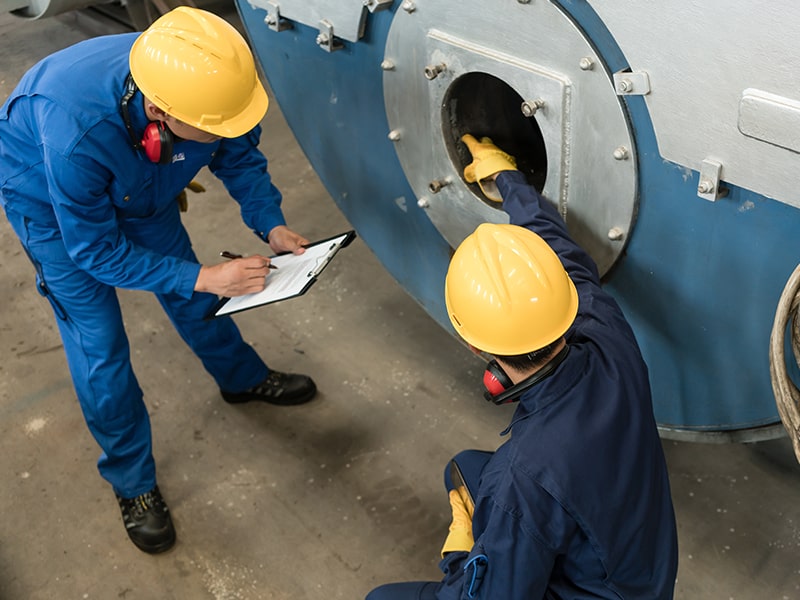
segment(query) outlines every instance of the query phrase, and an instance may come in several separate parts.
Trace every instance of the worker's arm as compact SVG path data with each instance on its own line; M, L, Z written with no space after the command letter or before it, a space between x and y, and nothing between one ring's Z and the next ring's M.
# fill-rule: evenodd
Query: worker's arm
M262 127L256 126L253 130L240 137L222 140L214 157L209 165L209 169L222 181L230 195L239 203L243 220L261 239L268 243L274 252L293 252L299 254L305 250L301 247L309 242L306 238L288 228L281 207L282 195L274 184L268 171L268 161L258 147Z
M519 492L524 499L525 511L509 510L488 498L478 502L473 522L475 530L480 532L470 552L449 552L439 564L445 576L437 593L438 600L469 598L544 598L558 551L556 547L561 543L553 540L565 540L575 533L576 524L550 495L529 482Z
M509 215L511 223L530 229L542 237L558 255L576 286L581 282L589 282L597 286L601 285L595 263L585 250L574 241L568 231L565 223L553 204L539 194L537 190L527 182L523 174L518 171L504 171L497 174L496 183L503 198L503 209Z

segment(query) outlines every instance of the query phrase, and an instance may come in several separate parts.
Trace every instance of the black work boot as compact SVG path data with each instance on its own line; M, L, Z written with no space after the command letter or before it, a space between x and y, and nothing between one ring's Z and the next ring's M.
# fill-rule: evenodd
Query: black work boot
M132 542L142 551L153 554L163 552L171 548L176 540L176 533L167 506L157 486L152 490L135 498L127 499L117 496L126 530Z
M249 389L239 393L233 393L222 390L221 393L226 402L234 404L252 401L261 401L276 405L286 406L291 405L298 405L310 401L316 393L316 386L311 378L305 375L286 373L271 371L267 378L259 384Z

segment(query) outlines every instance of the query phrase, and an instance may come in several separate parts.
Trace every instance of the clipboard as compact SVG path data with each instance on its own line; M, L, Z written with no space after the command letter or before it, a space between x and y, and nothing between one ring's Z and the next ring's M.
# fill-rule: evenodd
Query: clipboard
M450 479L453 485L453 489L463 488L466 492L466 504L469 514L472 515L474 511L475 501L473 491L469 488L458 464L455 460L450 460L449 470Z
M340 249L349 245L356 236L355 230L351 230L341 234L305 245L306 251L302 254L282 253L271 257L271 263L279 268L272 270L266 280L266 286L262 291L231 298L222 298L206 316L206 320L243 311L292 298L305 294Z

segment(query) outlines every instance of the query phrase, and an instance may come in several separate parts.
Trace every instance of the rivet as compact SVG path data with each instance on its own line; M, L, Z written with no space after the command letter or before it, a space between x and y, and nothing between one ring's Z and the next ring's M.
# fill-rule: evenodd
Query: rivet
M607 234L609 239L615 241L621 240L624 236L624 232L621 228L617 227L612 227Z
M424 68L424 73L425 77L429 80L435 79L438 75L446 70L446 65L442 63L435 65L429 65Z
M623 79L618 82L618 88L617 88L619 92L631 92L633 88L633 83L627 79Z
M699 183L697 189L699 193L706 194L712 193L714 191L715 187L714 183L706 179L702 179Z
M625 160L629 157L629 153L627 149L623 146L618 146L613 152L613 156L615 160Z
M522 114L526 117L530 117L534 115L537 111L545 106L545 101L541 99L537 99L532 101L524 101L521 105L521 110Z
M448 186L450 182L446 180L433 180L428 184L428 188L430 192L435 194L439 192L443 187Z

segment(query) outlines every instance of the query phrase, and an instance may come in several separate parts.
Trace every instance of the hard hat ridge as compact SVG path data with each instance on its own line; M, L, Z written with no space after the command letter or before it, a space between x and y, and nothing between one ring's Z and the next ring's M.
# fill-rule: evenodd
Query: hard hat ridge
M540 236L522 226L484 223L461 243L451 260L445 283L445 299L449 317L458 334L471 345L483 351L500 356L520 355L543 348L563 335L572 323L577 312L578 301L575 287L556 254Z

